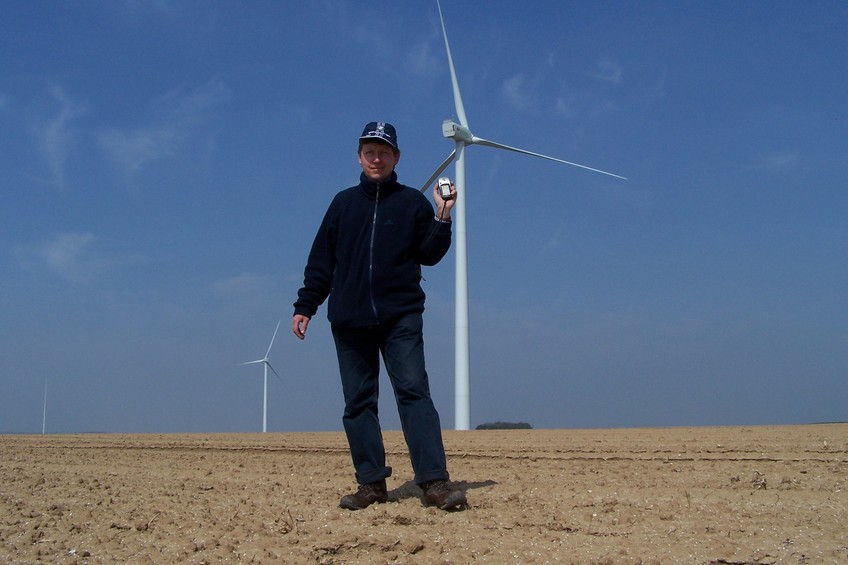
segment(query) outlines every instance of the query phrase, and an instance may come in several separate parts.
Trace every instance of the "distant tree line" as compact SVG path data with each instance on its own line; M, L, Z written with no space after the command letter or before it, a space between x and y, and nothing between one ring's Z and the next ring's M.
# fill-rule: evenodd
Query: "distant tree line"
M503 422L500 421L492 423L486 423L478 425L475 429L478 430L513 429L533 429L530 423L522 422Z

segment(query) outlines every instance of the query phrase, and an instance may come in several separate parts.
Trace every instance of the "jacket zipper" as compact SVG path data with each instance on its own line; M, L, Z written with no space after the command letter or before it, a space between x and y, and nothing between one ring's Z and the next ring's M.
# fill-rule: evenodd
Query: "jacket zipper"
M373 217L372 218L372 224L369 253L369 265L368 269L369 283L369 291L372 313L378 323L379 319L376 302L374 294L374 282L373 278L375 237L377 221L377 216L380 192L380 185L378 182L376 192Z

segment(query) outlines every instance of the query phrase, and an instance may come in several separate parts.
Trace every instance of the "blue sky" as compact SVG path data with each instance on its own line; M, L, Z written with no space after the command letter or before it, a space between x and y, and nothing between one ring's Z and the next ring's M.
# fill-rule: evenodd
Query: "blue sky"
M471 426L498 420L529 422L539 428L785 424L848 419L848 141L845 102L848 98L848 6L843 2L444 2L443 10L470 126L480 137L623 174L625 181L534 158L477 146L467 150L471 357ZM356 139L366 121L383 120L397 125L402 152L400 181L418 187L453 148L441 135L441 122L455 115L436 2L174 2L162 1L14 2L3 5L0 32L0 433L41 432L45 381L48 387L47 432L233 432L261 430L262 368L238 363L262 357L278 320L284 321L270 357L282 380L269 381L269 431L341 430L342 401L331 337L323 307L302 344L291 335L288 324L309 246L332 195L357 181ZM425 334L431 386L445 429L453 426L453 295L454 251L425 274ZM385 375L380 414L387 429L400 427Z

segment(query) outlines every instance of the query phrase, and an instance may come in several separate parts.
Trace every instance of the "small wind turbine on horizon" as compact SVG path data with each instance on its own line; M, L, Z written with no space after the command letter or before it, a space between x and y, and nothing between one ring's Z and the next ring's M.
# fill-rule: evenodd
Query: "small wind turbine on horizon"
M42 435L46 435L46 425L47 403L47 381L45 378L44 387L43 412L42 425Z
M455 148L422 187L421 192L427 191L451 162L456 161L455 183L457 190L454 221L456 238L455 310L455 430L470 430L470 384L467 262L465 202L466 195L464 150L467 146L475 144L506 150L571 165L606 175L626 180L626 178L616 174L576 163L489 141L474 135L469 128L460 92L439 0L436 0L439 13L452 83L455 108L459 124L450 119L443 122L442 129L444 137L454 140Z
M264 357L260 359L252 361L241 363L241 365L255 364L262 363L264 366L263 402L263 412L262 431L264 434L267 430L267 402L268 380L268 370L270 369L281 382L283 381L271 365L269 359L269 355L279 328L281 320L279 320L268 348Z

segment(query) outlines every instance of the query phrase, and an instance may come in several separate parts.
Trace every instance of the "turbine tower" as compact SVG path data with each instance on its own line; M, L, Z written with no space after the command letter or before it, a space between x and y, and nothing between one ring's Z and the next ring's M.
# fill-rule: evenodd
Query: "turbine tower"
M475 136L469 128L461 96L447 36L445 24L439 1L437 0L437 6L439 13L453 89L456 116L459 120L458 124L452 120L444 120L442 127L443 136L454 141L455 148L422 187L421 192L428 190L449 164L455 160L455 183L457 190L454 225L456 244L455 307L455 430L470 430L470 383L467 262L466 238L465 177L465 147L476 144L515 152L566 164L626 180L622 176L584 165L497 143Z
M282 380L270 364L269 355L275 338L281 322L281 319L278 323L267 351L265 355L262 359L241 363L243 365L262 363L264 366L263 402L263 412L262 431L264 434L267 430L267 401L268 379L268 370L269 368L282 383Z

